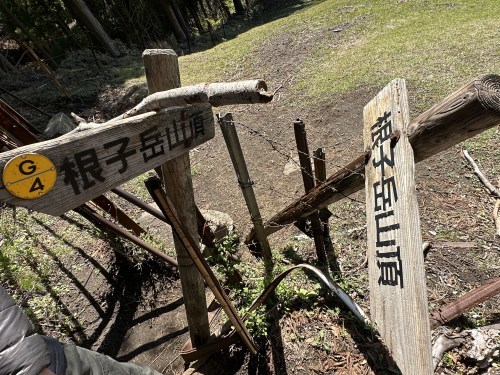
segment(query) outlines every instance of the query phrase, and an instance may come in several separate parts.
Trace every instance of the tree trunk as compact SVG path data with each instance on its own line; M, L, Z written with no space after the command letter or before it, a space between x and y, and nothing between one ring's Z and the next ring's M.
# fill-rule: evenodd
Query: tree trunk
M229 7L225 4L223 0L217 0L218 3L220 8L222 9L226 16L226 18L229 18L230 16L230 11Z
M4 0L0 1L0 10L14 22L35 46L38 51L42 53L47 60L49 64L52 68L56 68L57 65L51 57L48 51L39 43L35 37L29 30L10 10L6 4Z
M92 38L96 40L112 57L119 57L120 53L113 42L100 23L87 6L83 0L63 0L65 4L71 11L79 24L88 29L91 34Z
M162 6L165 12L167 19L172 30L177 40L180 42L187 40L186 34L184 32L172 7L170 0L160 0Z
M13 73L17 72L17 69L9 62L7 58L0 53L0 68L6 72L7 73Z
M245 12L245 10L241 1L242 0L233 0L233 3L235 8L235 12L238 14L244 14Z
M48 0L44 0L42 5L48 13L50 13L53 18L54 18L55 22L59 28L67 37L76 48L82 48L82 47L78 40L65 21L60 15L57 11L52 11L48 2Z
M197 12L197 8L196 4L192 4L194 5L188 5L188 9L191 14L191 15L200 34L204 34L204 30L200 20Z
M185 36L189 39L190 35L190 31L189 27L186 22L184 16L177 3L176 0L170 0L170 4L182 29L184 32Z

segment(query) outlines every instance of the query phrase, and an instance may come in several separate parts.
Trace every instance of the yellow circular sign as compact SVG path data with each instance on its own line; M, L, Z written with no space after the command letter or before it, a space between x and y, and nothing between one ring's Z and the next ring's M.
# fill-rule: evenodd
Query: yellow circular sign
M31 153L27 153L18 156L8 161L4 167L2 177L4 186L10 193L19 198L24 199L36 199L48 193L55 185L57 178L57 173L54 164L46 157L42 155Z

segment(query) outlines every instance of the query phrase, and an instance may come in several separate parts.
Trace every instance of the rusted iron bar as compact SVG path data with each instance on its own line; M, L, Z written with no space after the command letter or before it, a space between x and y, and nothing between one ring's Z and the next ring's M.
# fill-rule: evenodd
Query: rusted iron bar
M432 313L430 316L430 323L431 329L434 329L449 322L453 319L463 314L473 307L491 298L500 292L500 276L489 280L484 284L477 288L476 288Z
M315 187L315 185L308 146L304 121L297 119L294 123L294 132L301 170L305 191L306 193ZM311 222L311 227L314 239L317 256L319 262L326 264L327 261L322 226L320 220L318 211L314 211L308 218Z
M132 231L135 235L139 236L147 232L138 224L133 220L115 204L109 199L103 195L102 195L92 199L92 202L97 205L101 209L109 214L122 225L126 228Z
M16 95L8 91L1 87L0 86L0 91L1 91L11 96L17 100L18 100L24 104L50 118L53 116L51 115L37 107L28 102Z
M203 257L197 244L191 236L180 219L176 210L164 191L161 186L161 182L158 178L152 177L145 181L147 189L159 207L172 224L173 231L183 244L196 267L210 288L214 295L238 333L242 341L252 354L256 354L256 348L252 338L229 298L220 284L207 262Z
M39 140L35 134L38 132L30 123L9 105L0 99L0 125L13 140L20 145L25 145L38 142Z
M167 218L166 219L161 212L135 196L132 194L122 189L118 188L112 188L111 191L122 198L133 204L160 220L170 225L171 225ZM197 217L198 233L204 245L209 247L213 246L215 236L211 228L209 227L207 222L197 207Z
M120 197L124 199L145 211L160 220L170 224L161 212L138 198L132 194L122 189L118 188L114 188L110 190Z
M106 219L93 210L86 204L74 209L74 211L78 213L99 228L107 229L139 246L153 255L163 260L173 266L178 267L177 260L169 256L157 249L138 237L130 233L111 221Z

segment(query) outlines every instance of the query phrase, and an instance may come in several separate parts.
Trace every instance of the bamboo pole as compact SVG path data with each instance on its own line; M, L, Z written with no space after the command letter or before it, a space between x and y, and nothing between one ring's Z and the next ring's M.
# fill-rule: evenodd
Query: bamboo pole
M206 342L210 335L207 306L203 279L184 246L177 236L173 236L176 251L180 277L191 340L195 347ZM185 153L177 158L169 161L162 165L162 171L166 191L171 200L179 213L180 219L187 229L190 236L197 239L197 222L191 173L189 153ZM149 49L144 51L143 56L149 93L152 94L156 92L172 89L180 86L180 77L177 56L173 50L165 50Z
M271 270L273 265L271 249L264 230L262 218L260 212L253 189L253 183L250 178L236 130L234 126L233 118L231 113L217 115L222 132L234 167L238 178L238 183L241 189L255 229L257 240L259 243L267 270Z

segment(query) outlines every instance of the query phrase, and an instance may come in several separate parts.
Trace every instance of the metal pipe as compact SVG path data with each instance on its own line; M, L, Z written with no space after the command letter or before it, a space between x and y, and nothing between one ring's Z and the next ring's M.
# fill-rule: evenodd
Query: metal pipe
M116 234L125 238L147 251L153 255L165 261L173 266L178 267L177 260L169 256L145 242L145 241L123 229L119 226L112 222L99 215L87 205L85 204L81 206L74 209L74 210L93 223L98 227L104 227L110 230Z
M476 288L432 313L430 317L430 323L431 329L434 329L449 322L453 319L461 315L476 305L485 301L499 293L500 293L500 276L489 280L484 284Z

